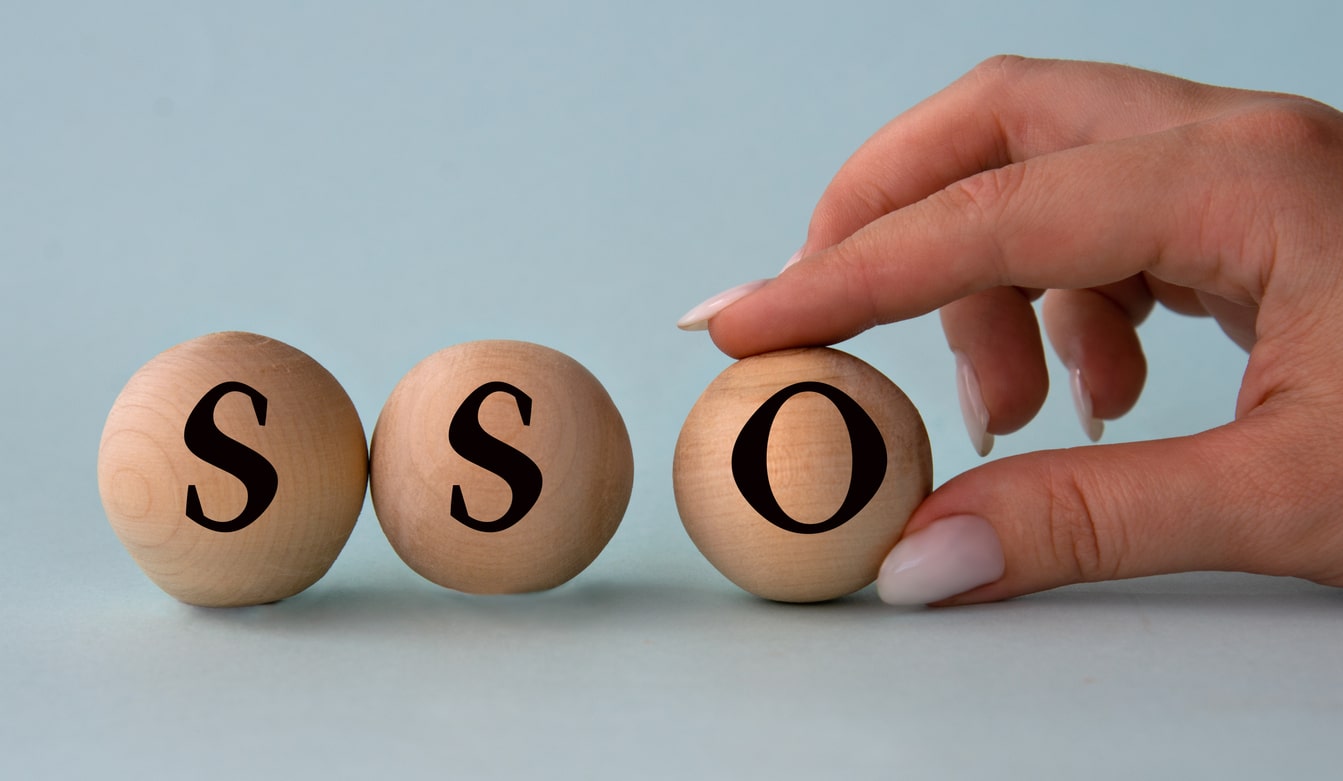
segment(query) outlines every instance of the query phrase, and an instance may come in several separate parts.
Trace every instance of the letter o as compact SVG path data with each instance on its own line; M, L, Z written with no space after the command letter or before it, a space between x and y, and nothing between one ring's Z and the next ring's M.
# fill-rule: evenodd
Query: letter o
M814 381L804 381L787 386L770 397L746 422L736 440L732 454L732 471L734 480L745 499L766 520L783 530L799 534L818 534L836 529L854 517L877 493L885 476L887 461L885 444L879 429L862 407L848 395L832 385ZM851 446L852 463L849 487L842 504L830 518L818 523L803 523L792 518L779 504L770 485L767 462L768 441L775 419L785 403L797 395L808 392L822 395L834 404L842 416Z

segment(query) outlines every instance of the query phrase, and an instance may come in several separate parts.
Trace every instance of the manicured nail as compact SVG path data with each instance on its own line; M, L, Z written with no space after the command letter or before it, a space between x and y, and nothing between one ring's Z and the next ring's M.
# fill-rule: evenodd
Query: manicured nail
M993 527L983 518L971 515L948 516L905 538L890 552L881 566L877 582L878 594L884 602L894 605L922 605L937 602L1000 579L1005 572L1005 561L1000 541Z
M1093 403L1089 387L1082 375L1081 369L1076 367L1069 367L1070 384L1078 418L1084 432L1091 442L1098 442L1104 431L1104 423L1093 415Z
M963 419L972 444L981 457L989 455L994 443L994 436L987 431L989 415L982 397L979 380L973 367L963 353L955 352L958 392Z
M786 262L782 269L785 270L794 265L804 257L803 251L800 247Z
M727 307L744 297L766 285L770 280L764 279L742 284L722 292L706 300L693 308L678 320L677 327L687 331L698 331L707 329L709 321Z

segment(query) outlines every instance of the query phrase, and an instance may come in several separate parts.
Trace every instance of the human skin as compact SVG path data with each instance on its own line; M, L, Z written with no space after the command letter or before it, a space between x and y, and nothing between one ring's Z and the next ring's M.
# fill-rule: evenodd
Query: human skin
M1210 315L1249 355L1232 422L1193 436L1031 453L985 463L942 484L915 512L877 581L882 598L894 603L960 604L998 600L1068 584L1195 570L1228 570L1292 576L1343 587L1343 252L1343 113L1305 98L1208 86L1145 71L1106 64L996 57L884 126L843 165L815 207L803 248L776 278L728 290L687 314L681 327L708 327L715 344L734 358L787 347L835 343L871 327L937 311L955 356L971 441L983 454L996 436L1021 428L1041 409L1049 381L1034 300L1044 290L1043 329L1068 371L1085 429L1098 437L1101 420L1119 417L1137 402L1147 370L1136 328L1157 302L1186 314Z

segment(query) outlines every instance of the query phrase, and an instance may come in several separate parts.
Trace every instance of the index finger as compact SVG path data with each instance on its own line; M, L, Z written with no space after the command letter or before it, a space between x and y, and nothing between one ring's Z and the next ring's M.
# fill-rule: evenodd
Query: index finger
M911 205L881 217L838 244L811 255L762 288L725 309L710 321L711 335L720 348L734 357L792 346L834 343L875 325L923 315L953 301L992 287L1081 288L1111 284L1145 271L1162 280L1241 302L1257 301L1262 293L1264 259L1273 255L1272 231L1247 235L1259 205L1243 184L1255 175L1256 158L1232 146L1225 126L1211 122L1179 127L1165 132L1066 150L976 174Z

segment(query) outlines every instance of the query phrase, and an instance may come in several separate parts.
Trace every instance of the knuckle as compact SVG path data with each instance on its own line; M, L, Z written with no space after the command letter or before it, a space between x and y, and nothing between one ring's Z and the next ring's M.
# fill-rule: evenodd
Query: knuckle
M1304 98L1272 95L1206 124L1190 126L1188 139L1194 146L1218 150L1236 170L1242 188L1251 188L1257 201L1266 205L1295 204L1318 197L1318 188L1338 195L1343 188L1343 181L1337 174L1343 166L1343 114L1327 105ZM1308 182L1316 187L1303 187Z
M1022 71L1028 67L1031 61L1021 56L1008 54L1000 54L981 60L969 73L978 82L991 84L1009 82L1018 77Z
M1046 528L1050 539L1048 548L1058 569L1076 582L1088 582L1115 579L1122 570L1123 552L1126 546L1122 536L1122 525L1107 522L1099 513L1098 506L1090 499L1087 485L1075 469L1055 466L1048 472L1049 504Z
M984 248L993 254L987 259L996 266L996 283L1002 285L1012 284L1006 265L1009 244L1013 241L1014 226L1021 224L1017 217L1021 212L1030 208L1023 193L1026 188L1027 164L1013 164L1004 167L987 170L951 184L930 198L930 205L942 212L944 218L953 230L978 234L985 239Z
M846 302L854 321L854 327L862 331L884 322L879 313L878 292L881 288L880 280L875 278L871 258L879 255L879 250L870 243L868 234L861 232L827 250L827 263L830 273L846 281Z
M1276 149L1291 154L1299 154L1304 150L1337 147L1343 128L1343 115L1326 105L1309 99L1293 96L1273 96L1236 115L1233 120L1236 130L1247 141L1268 150Z
M836 226L865 225L897 209L900 205L892 197L885 182L866 170L856 170L846 167L837 175L814 213L810 231L828 237L828 243L836 243L853 230L837 230Z
M1209 190L1196 217L1202 250L1224 250L1248 265L1246 276L1253 284L1245 296L1253 300L1268 287L1280 260L1289 258L1300 260L1318 257L1318 245L1335 227L1336 204L1343 201L1343 114L1322 103L1289 95L1270 95L1204 126L1192 128L1194 142L1219 154L1227 169L1222 186ZM1332 265L1316 266L1313 270L1333 274ZM1313 279L1312 275L1301 275L1299 280Z
M995 222L1021 190L1026 167L1020 163L991 169L957 181L943 191L951 206L980 222Z

